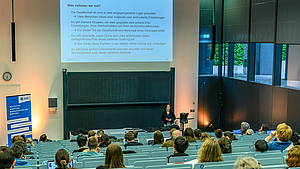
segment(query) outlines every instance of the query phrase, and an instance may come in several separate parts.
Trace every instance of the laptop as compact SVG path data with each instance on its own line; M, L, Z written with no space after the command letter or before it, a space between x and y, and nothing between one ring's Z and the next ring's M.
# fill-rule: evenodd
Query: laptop
M47 164L48 168L47 166L48 169L53 169L57 168L57 165L56 165L54 160L50 161L49 160ZM73 160L70 160L72 161L68 164L68 168L73 168Z

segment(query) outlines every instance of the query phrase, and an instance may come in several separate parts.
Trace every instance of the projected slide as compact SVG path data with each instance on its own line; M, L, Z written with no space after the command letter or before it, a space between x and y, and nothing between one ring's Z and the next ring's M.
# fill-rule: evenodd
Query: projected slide
M144 62L167 61L172 61L173 43L173 0L60 0L60 7L61 31L61 62L65 63L72 62Z

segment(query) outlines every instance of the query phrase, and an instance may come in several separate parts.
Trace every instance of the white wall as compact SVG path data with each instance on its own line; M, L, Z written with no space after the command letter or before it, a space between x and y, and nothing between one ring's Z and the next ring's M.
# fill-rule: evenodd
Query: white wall
M174 53L173 62L169 63L106 63L60 64L60 43L59 20L59 0L27 0L15 1L16 42L17 50L17 62L11 62L10 28L11 14L11 0L0 0L0 50L1 54L0 59L0 74L6 71L10 71L13 76L12 80L8 82L0 79L0 86L4 86L0 90L6 90L5 93L19 94L6 86L19 85L19 93L32 93L32 108L33 134L36 139L41 133L47 133L50 139L63 139L62 86L62 69L65 68L69 71L126 71L169 70L170 67L175 67L176 71L175 90L175 112L178 117L180 112L188 112L191 108L197 111L198 75L198 66L199 8L199 0L174 0ZM58 97L58 110L55 112L48 111L47 105L48 97ZM1 121L0 126L0 145L6 144L6 125ZM1 119L6 119L6 114L4 107L5 103L0 102L0 113ZM197 124L196 120L189 122L188 126L195 128ZM197 119L197 112L190 114L190 117Z

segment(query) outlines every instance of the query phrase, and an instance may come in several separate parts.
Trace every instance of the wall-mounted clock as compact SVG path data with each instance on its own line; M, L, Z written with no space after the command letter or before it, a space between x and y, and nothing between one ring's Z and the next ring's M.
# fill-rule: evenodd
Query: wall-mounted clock
M12 74L9 72L4 72L2 77L4 77L2 78L6 81L10 81L12 78Z

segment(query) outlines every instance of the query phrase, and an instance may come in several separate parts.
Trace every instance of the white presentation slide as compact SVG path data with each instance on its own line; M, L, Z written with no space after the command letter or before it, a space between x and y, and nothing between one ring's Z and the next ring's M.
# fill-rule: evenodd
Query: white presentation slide
M149 62L172 61L173 56L173 0L60 0L61 48L61 63L88 62Z

